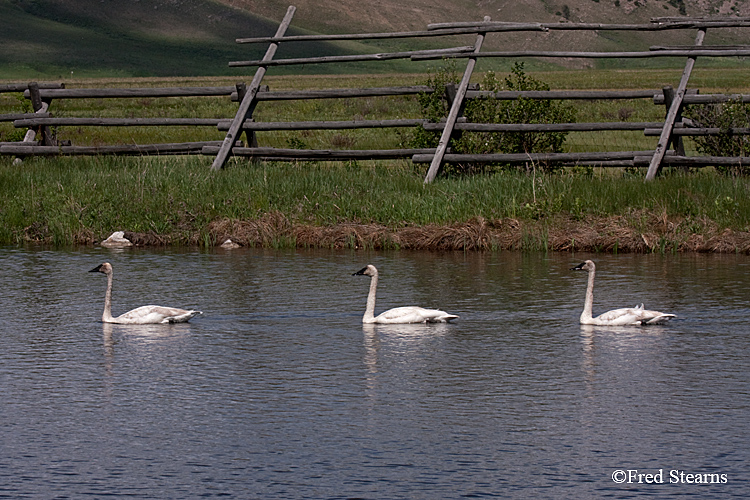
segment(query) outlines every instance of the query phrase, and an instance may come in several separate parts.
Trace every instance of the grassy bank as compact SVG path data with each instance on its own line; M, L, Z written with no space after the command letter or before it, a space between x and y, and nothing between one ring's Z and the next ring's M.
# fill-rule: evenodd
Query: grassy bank
M226 170L212 173L208 157L113 158L30 158L16 166L10 157L0 157L0 244L40 243L61 245L92 244L121 229L138 243L214 246L229 238L246 245L450 249L529 249L621 251L721 251L750 253L750 181L719 175L709 169L696 172L666 172L655 182L644 184L643 174L616 169L580 168L549 176L515 171L468 177L441 177L432 185L422 186L426 167L403 162L317 163L249 163L235 158ZM56 100L51 107L56 116L149 117L232 117L238 105L225 98L165 99ZM254 116L260 121L333 120L419 117L419 107L411 97L261 103ZM56 135L77 145L221 140L224 135L212 128L158 127L60 127ZM404 141L403 129L258 133L260 146L363 149L399 147ZM555 89L657 88L678 82L682 70L606 71L533 73ZM421 84L426 75L267 77L272 90ZM665 109L648 101L577 102L578 121L659 121ZM564 147L569 151L654 149L656 140L637 132L569 134ZM720 71L696 69L690 82L702 92L748 93L745 69L730 68ZM236 79L175 79L85 80L67 82L69 87L232 85ZM15 94L0 95L0 113L19 112L24 104ZM16 140L19 132L8 123L0 124L0 140Z
M668 173L655 182L644 184L641 176L620 173L581 171L545 176L515 172L440 179L432 185L422 185L423 172L407 164L301 164L271 163L251 165L235 160L227 171L211 172L206 158L99 158L30 159L16 166L7 158L0 160L0 190L4 193L0 215L0 244L36 242L59 245L93 244L120 229L138 244L218 245L228 237L243 245L282 247L292 246L446 249L485 249L631 251L717 251L750 252L750 183L747 179L719 176L712 173Z

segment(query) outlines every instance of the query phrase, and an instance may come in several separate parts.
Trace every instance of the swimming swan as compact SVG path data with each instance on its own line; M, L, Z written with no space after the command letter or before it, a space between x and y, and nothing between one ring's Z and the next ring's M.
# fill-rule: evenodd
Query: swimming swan
M378 272L374 265L369 265L352 275L365 275L371 277L371 281L366 310L362 322L366 324L378 323L379 324L397 324L416 323L437 322L441 323L446 322L459 317L440 310L432 309L428 309L412 306L394 308L384 312L376 317L374 315L376 292L378 281Z
M143 306L132 310L114 318L111 313L111 298L113 283L113 270L110 263L106 262L89 271L92 272L100 272L106 275L108 280L105 298L105 304L102 319L103 323L132 324L182 323L188 321L195 316L203 313L200 311L190 310L152 305Z
M584 309L580 317L580 323L584 325L609 325L613 326L628 325L646 325L661 324L676 316L675 315L654 311L644 309L643 304L632 308L624 308L612 310L602 314L597 317L592 317L593 299L593 292L595 273L595 266L594 262L590 260L586 261L571 269L582 270L588 271L588 284L586 293Z

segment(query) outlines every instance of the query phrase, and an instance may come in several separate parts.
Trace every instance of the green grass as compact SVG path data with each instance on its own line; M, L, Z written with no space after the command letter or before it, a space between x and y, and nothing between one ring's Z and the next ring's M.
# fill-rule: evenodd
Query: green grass
M348 222L380 224L395 228L411 225L448 225L478 217L488 219L553 220L556 215L581 220L591 217L624 216L637 225L643 214L656 214L667 219L693 220L710 219L722 227L743 231L750 230L750 181L704 173L668 172L655 182L644 184L641 176L613 175L609 172L590 175L574 172L545 176L531 176L517 171L488 175L440 179L431 185L422 185L423 172L405 164L318 164L262 163L254 166L235 158L225 171L211 172L206 158L98 158L29 159L17 166L8 158L0 159L0 190L4 193L0 213L0 244L14 244L28 239L66 245L89 238L100 239L117 230L169 235L173 241L187 243L194 234L203 233L210 222L224 219L253 220L270 213L283 213L291 222L319 226Z
M412 225L453 224L480 217L490 220L511 218L543 225L525 236L528 248L545 244L545 224L554 224L557 217L583 222L596 217L624 217L631 227L647 226L649 220L676 220L687 231L701 231L706 222L739 231L750 231L750 185L747 179L721 176L708 169L696 172L667 171L655 182L643 183L643 174L617 169L569 169L559 175L533 175L515 171L489 175L440 177L433 185L422 185L426 167L405 162L281 163L255 163L233 158L225 171L210 171L212 157L135 157L29 158L17 166L11 157L0 157L0 244L14 244L29 240L65 244L104 238L116 230L162 234L181 244L195 240L195 235L206 237L210 223L222 220L254 220L278 212L294 223L324 226L347 222L380 224L396 228ZM232 117L238 105L227 98L56 100L50 109L58 116L159 116ZM259 121L419 117L419 110L413 98L398 98L297 101L260 104L255 115ZM222 139L224 134L210 128L131 127L127 128L61 127L57 136L77 144L146 143ZM260 146L288 147L300 143L312 148L341 147L359 149L400 147L404 131L360 131L260 133ZM533 74L555 88L634 88L655 88L679 78L679 72L660 70L632 72L618 71L546 72ZM272 89L359 87L421 84L425 75L393 75L292 77L280 76L266 78ZM657 121L663 118L664 108L646 101L578 103L579 121L615 120L622 108L629 107L628 121ZM571 151L653 149L656 140L637 133L570 134L564 146ZM197 78L181 79L75 80L69 87L234 85L235 79ZM720 72L697 69L694 78L703 93L715 91L749 92L744 70L728 68ZM0 113L21 111L27 104L15 94L0 94ZM0 140L8 140L18 132L8 123L0 124Z

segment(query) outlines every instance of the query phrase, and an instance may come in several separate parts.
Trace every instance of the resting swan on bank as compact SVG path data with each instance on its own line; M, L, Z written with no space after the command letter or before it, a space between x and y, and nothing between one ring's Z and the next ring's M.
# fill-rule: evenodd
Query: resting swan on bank
M132 310L114 318L111 313L111 297L113 285L113 270L110 263L106 262L89 271L92 272L100 272L106 275L108 280L105 298L105 304L102 319L103 323L132 324L141 324L180 323L187 322L196 315L202 314L202 311L190 310L152 305L143 306Z
M612 310L602 314L597 317L592 317L593 301L593 293L595 273L595 266L594 262L590 260L586 261L571 269L588 271L588 281L584 309L580 317L580 323L583 325L607 325L612 326L635 325L651 325L665 323L676 315L644 309L643 304L632 308L624 308Z
M374 323L383 324L427 323L434 322L443 323L459 317L441 310L429 309L413 306L399 307L388 310L375 317L374 313L378 280L378 272L374 265L369 265L352 275L361 275L370 276L371 280L366 310L362 321L365 325Z

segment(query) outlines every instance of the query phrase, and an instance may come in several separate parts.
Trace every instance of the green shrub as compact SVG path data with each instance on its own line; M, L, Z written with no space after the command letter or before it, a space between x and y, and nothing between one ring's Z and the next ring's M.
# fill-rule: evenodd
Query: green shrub
M731 101L726 103L695 106L688 107L683 114L694 122L698 127L719 128L721 132L717 135L695 136L693 137L698 153L709 156L724 156L728 157L747 156L750 152L750 135L734 135L729 130L733 128L745 128L750 127L750 107L740 101ZM726 174L736 174L747 175L750 171L750 166L733 167L725 166L716 166L717 170Z
M575 115L573 108L558 101L531 99L500 100L493 97L483 97L467 101L463 115L469 123L519 124L568 123L574 121ZM567 133L563 132L464 132L454 134L449 145L455 153L474 154L501 153L548 153L561 152ZM419 95L419 100L424 118L436 123L448 115L449 108L445 95L445 85L459 81L454 69L448 68L429 78L426 84L436 90L432 93ZM481 90L495 92L503 90L518 91L545 91L550 89L548 85L527 75L521 63L516 63L508 76L501 82L493 72L488 72L480 86ZM413 147L437 147L440 134L421 129L414 136ZM446 168L447 172L455 171L465 173L492 168L507 168L508 165L469 164L456 165ZM549 169L549 165L536 165L544 169Z

